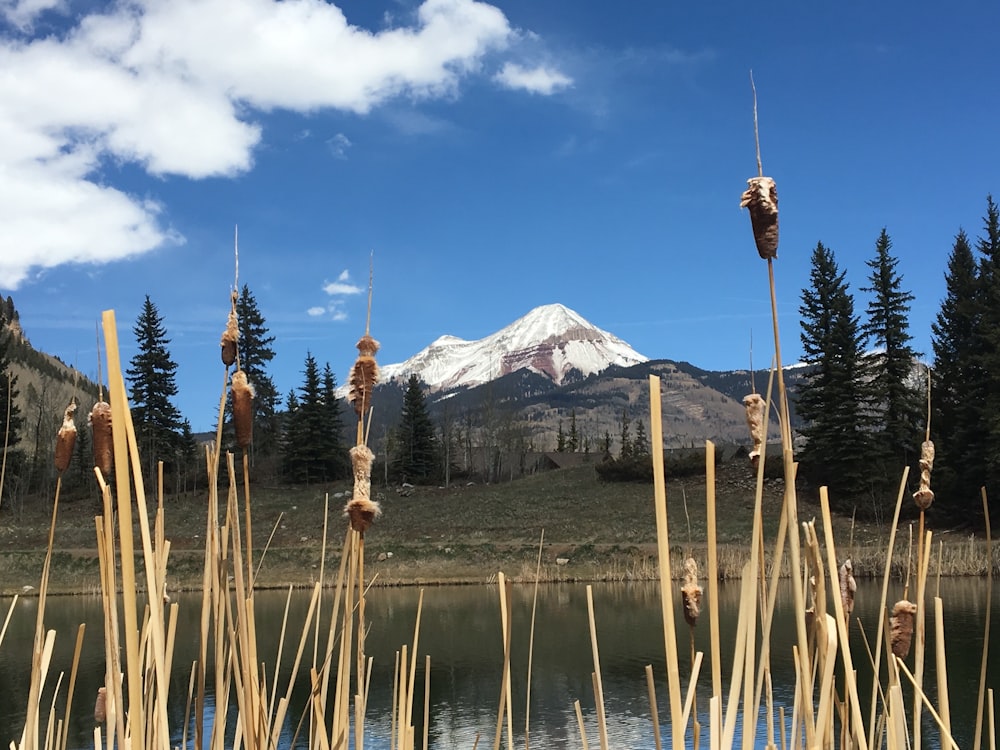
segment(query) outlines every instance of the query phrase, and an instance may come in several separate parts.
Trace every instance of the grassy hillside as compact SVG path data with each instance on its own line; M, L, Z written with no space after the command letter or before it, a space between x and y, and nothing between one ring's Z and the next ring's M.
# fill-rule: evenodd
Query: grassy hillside
M514 580L532 578L543 531L542 577L549 580L619 580L655 577L655 522L651 484L640 483L609 484L598 481L592 465L537 474L510 483L439 488L372 488L385 513L366 536L366 570L384 585L441 582L484 582L502 571ZM254 545L259 557L271 536L259 579L260 586L309 585L320 577L325 501L329 499L326 576L335 573L346 525L340 510L349 498L350 486L343 483L326 486L251 487ZM97 497L61 504L56 527L52 589L64 591L96 591L99 585L94 526ZM49 527L51 501L39 501L16 512L0 507L0 594L37 584ZM737 576L748 551L755 480L748 464L735 460L720 467L718 479L718 537L722 548L722 576ZM200 588L205 527L205 489L164 499L167 538L171 541L168 583L173 588ZM689 553L701 559L706 535L704 477L667 481L671 548L678 564ZM856 576L875 574L883 568L887 530L870 524L852 527L851 518L839 518L834 531L840 545L854 556ZM945 573L983 573L986 567L979 542L936 528L936 538L944 542ZM781 480L765 481L763 531L768 542L776 536L783 488ZM815 496L804 490L800 492L799 518L806 520L820 516ZM905 570L906 536L904 528L897 546L897 570Z

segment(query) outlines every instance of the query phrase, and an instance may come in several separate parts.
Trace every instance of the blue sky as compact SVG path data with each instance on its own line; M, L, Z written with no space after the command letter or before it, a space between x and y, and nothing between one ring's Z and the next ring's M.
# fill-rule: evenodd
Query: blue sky
M307 350L345 381L364 324L369 260L374 253L375 280L372 328L384 364L403 361L446 332L469 340L488 335L540 304L562 302L649 357L685 360L712 370L747 366L752 334L754 365L767 366L773 352L766 266L757 256L740 195L756 170L749 71L757 83L763 170L778 182L782 242L775 263L784 361L799 357L798 304L816 242L831 246L864 311L867 266L882 226L889 230L905 288L915 294L910 324L917 348L930 353L930 325L943 297L946 260L959 227L978 237L988 193L1000 194L1000 67L994 51L1000 4L960 2L947 9L930 2L742 4L563 0L429 1L203 0L100 2L0 0L0 292L12 295L31 343L96 377L95 326L103 309L116 310L125 361L135 352L130 330L147 293L162 313L178 368L179 406L197 431L214 423L221 380L218 346L233 281L233 234L239 226L240 284L249 284L276 339L272 374L282 394L299 385Z

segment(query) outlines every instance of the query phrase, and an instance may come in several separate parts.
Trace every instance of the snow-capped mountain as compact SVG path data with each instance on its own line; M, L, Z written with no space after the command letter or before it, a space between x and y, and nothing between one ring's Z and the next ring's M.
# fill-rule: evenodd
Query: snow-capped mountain
M522 369L528 369L547 377L557 384L561 384L568 373L575 369L586 375L599 372L612 365L629 366L649 360L612 334L596 327L574 311L560 304L549 304L534 309L518 320L494 334L475 341L468 341L449 335L442 336L426 348L403 363L380 366L382 382L407 378L415 372L433 390L475 386Z

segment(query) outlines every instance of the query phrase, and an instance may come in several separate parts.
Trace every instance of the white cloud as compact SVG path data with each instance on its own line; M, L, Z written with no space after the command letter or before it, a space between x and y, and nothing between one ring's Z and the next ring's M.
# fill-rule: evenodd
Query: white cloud
M175 175L190 179L241 174L253 167L253 152L264 135L254 117L276 108L299 112L333 109L363 114L396 97L416 99L455 96L462 77L480 72L486 54L504 50L517 35L500 9L475 0L426 0L407 21L374 32L350 24L340 7L316 0L122 0L84 17L64 34L33 38L26 32L39 14L62 5L62 0L0 0L0 14L25 32L24 37L0 36L0 201L0 288L14 289L39 270L69 262L104 263L182 241L160 204L109 185L100 168L110 162L136 164L151 175ZM519 87L538 92L569 83L558 73L522 70ZM332 286L328 294L354 294L356 287ZM345 137L338 145L343 151L351 144Z
M347 159L347 150L353 145L344 133L339 133L326 141L326 144L333 156L338 159Z
M307 309L307 314L312 317L317 317L321 316L326 312L326 308L322 306L314 306Z
M508 62L494 78L500 84L511 89L522 89L534 93L548 95L572 85L572 79L559 71L545 66L539 66L532 68L527 68L516 63Z
M332 282L326 282L322 288L325 293L331 296L338 297L336 296L356 295L362 293L363 289L350 281L349 271L345 270L341 272L336 281Z

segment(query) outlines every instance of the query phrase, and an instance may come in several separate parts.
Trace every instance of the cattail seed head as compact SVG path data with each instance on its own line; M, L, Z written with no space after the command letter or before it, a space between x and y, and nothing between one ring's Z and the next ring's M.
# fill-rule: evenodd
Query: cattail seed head
M685 571L684 580L681 590L684 609L684 617L691 628L696 625L700 612L700 602L703 591L702 587L698 584L698 567L695 559L690 557L685 560L684 567Z
M925 511L932 503L934 499L934 494L930 487L930 481L935 455L935 450L934 443L928 440L923 442L921 446L921 454L919 462L920 472L920 485L918 490L912 495L915 503L921 511Z
M371 469L375 454L364 444L351 447L350 452L354 476L354 490L352 499L347 504L344 509L344 515L349 518L352 529L360 533L364 533L381 513L381 509L378 503L371 500L370 496L371 484Z
M104 724L107 718L106 708L107 692L106 687L101 686L98 690L95 702L94 715L95 723L100 724Z
M71 402L66 408L62 425L57 434L54 463L57 470L60 474L68 468L73 452L77 435L77 430L74 420L74 414L77 407L75 402Z
M749 178L747 190L742 194L740 206L749 208L754 238L760 257L764 259L776 258L778 245L778 205L775 181L771 177L762 177Z
M239 333L238 322L235 309L230 309L226 327L220 341L222 361L227 368L231 366L236 360L237 356Z
M93 407L88 418L92 431L92 439L94 466L100 469L103 477L108 478L112 472L113 460L112 414L110 404L104 401L98 401Z
M853 568L851 559L848 557L839 569L839 579L841 600L846 619L849 621L854 607L854 601L857 585L853 575Z
M749 455L752 466L757 468L765 437L766 400L759 393L751 393L744 397L743 402L745 409L747 423L753 443L753 447Z
M890 638L892 654L904 660L909 653L914 627L914 621L917 610L917 605L904 599L895 603L890 619Z
M363 417L370 407L372 390L377 383L379 374L375 356L379 348L379 343L373 338L366 334L357 343L359 354L349 377L349 390L348 399L352 404L359 419Z
M247 380L246 373L242 370L238 370L232 375L231 386L233 419L237 443L241 449L246 449L252 441L254 389Z

